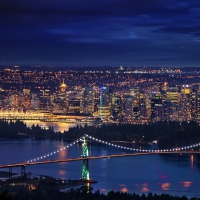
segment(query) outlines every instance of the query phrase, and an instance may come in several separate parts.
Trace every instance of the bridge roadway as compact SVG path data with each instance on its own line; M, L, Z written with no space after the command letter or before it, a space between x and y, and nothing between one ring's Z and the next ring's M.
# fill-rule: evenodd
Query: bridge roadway
M90 160L99 159L108 158L106 159L122 157L133 156L149 155L166 154L181 154L179 155L186 154L190 154L194 155L195 154L199 154L200 156L200 152L198 151L176 151L174 152L156 152L138 153L133 153L115 154L110 155L94 156L83 157L73 158L62 159L50 160L33 162L25 162L16 164L0 165L0 169L5 168L21 167L26 166L40 165L45 164L61 163L68 162L77 161Z

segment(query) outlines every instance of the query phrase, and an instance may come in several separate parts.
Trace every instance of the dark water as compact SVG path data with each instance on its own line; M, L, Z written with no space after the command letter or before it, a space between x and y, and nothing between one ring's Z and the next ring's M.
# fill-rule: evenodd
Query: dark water
M200 198L200 163L198 163L195 157L173 155L175 156L147 155L148 156L127 157L111 159L102 159L94 160L89 162L90 172L90 177L99 183L91 185L95 191L99 189L102 192L106 193L110 190L128 192L134 192L140 194L144 193L147 194L150 192L159 194L166 193L173 195L178 195L180 196L185 195L189 197L195 196ZM0 139L0 164L17 163L26 161L41 156L58 149L68 144L67 142L59 141L27 139L16 140L8 139ZM30 166L26 167L26 172L32 172L33 175L39 175L39 174L68 179L77 179L81 178L81 170L82 162L78 161L76 162L57 164ZM74 145L68 149L55 154L48 159L75 157L79 157L82 153L82 145ZM108 147L100 145L90 144L89 146L90 154L93 155L120 153L121 151L112 147ZM17 168L12 171L20 173L21 168Z

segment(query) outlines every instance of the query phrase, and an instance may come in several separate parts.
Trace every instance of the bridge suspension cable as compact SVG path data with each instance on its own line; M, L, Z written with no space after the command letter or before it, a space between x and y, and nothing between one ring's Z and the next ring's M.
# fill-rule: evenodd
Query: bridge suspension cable
M93 137L86 134L85 133L85 137L86 137L97 142L111 146L121 149L132 150L130 151L139 152L171 152L188 150L198 147L200 147L200 143L198 143L191 145L180 147L173 148L167 149L147 149L131 148L119 145L113 144L113 143L98 139Z
M53 151L41 156L25 161L25 163L35 162L40 160L45 159L53 155L55 155L55 154L60 152L61 151L65 150L78 143L79 142L83 141L83 137L80 137L80 138L70 143L69 144L58 149Z
M184 151L192 149L198 147L200 147L200 143L198 143L191 145L180 147L173 148L167 149L147 149L133 148L127 147L120 145L114 144L110 142L98 139L98 138L93 137L86 134L85 135L74 141L65 146L51 152L41 156L25 161L25 163L35 162L40 160L45 159L60 152L61 151L65 150L78 143L84 141L84 137L86 137L91 140L104 144L110 146L120 149L129 150L135 152L146 153L155 152L169 152Z

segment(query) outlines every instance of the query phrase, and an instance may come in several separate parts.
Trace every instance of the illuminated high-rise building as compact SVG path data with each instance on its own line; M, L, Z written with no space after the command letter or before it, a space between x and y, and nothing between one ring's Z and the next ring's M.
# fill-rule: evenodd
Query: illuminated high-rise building
M39 95L39 110L43 112L49 112L51 109L51 94L50 90L40 90Z
M62 83L60 86L60 91L61 93L65 93L66 91L67 86L64 82L64 79Z
M191 120L192 101L192 89L190 85L182 85L181 88L180 104L179 111L179 121L187 121Z
M170 100L165 100L163 103L163 119L162 117L163 121L169 121L170 120L171 108L171 104L172 104Z
M62 84L60 86L60 91L58 91L56 92L53 104L54 109L53 110L54 113L62 113L62 114L66 113L66 89L67 87L63 80Z
M39 104L40 102L38 97L37 94L32 94L31 97L31 101L30 108L28 109L33 110L38 110L39 108Z
M200 90L197 90L196 95L196 114L195 118L197 119L195 119L199 124L200 122Z
M147 109L145 96L143 95L144 96L140 97L140 114L142 117L146 117L147 115Z
M137 86L133 87L130 87L129 90L129 96L133 97L132 98L132 117L130 118L138 118L140 115L140 87L136 87ZM131 99L129 98L128 98L129 100ZM126 103L128 103L127 100Z
M85 87L87 88L84 88L83 93L83 111L86 115L87 114L93 115L95 108L95 90L94 92L93 88L89 87Z
M164 82L162 86L161 85L162 92L168 91L167 90L168 86L168 82Z
M100 87L100 94L99 109L99 116L102 117L110 117L111 115L111 102L110 89L107 87L102 87L104 86Z
M100 91L99 87L93 87L94 95L94 111L93 116L97 117L99 114L100 99Z
M138 100L140 97L140 87L132 87L129 89L130 95L131 96L132 96L134 100Z
M133 119L133 97L131 96L125 96L124 105L124 115L126 119L131 120Z
M120 95L118 94L113 93L112 95L111 106L111 116L115 118L120 117L121 117L122 113L122 100Z
M24 110L28 110L30 106L31 102L31 98L30 89L23 89L23 90L22 105Z
M153 98L151 100L151 121L153 122L158 121L162 121L163 111L162 100L161 96L157 93L158 94L155 94Z
M140 101L138 100L133 100L133 118L138 118L140 115Z
M83 112L82 109L83 94L82 91L77 90L73 88L73 89L70 90L66 92L66 102L67 112L70 113L81 113Z
M171 102L176 104L177 106L179 103L179 98L178 87L167 87L166 95L165 96L165 100L170 100Z
M12 94L10 95L9 96L9 101L8 102L10 103L8 103L10 107L12 107L14 109L18 109L19 108L20 100L20 94ZM4 104L2 103L1 103L2 105Z
M178 105L174 103L171 102L170 107L170 120L173 121L179 121L179 112Z
M153 86L153 90L158 93L162 93L162 90L163 82L159 81L155 81L155 85Z
M79 99L71 99L69 100L68 109L68 113L75 113L73 114L81 113L81 100Z
M197 112L198 108L197 110L198 98L199 88L193 87L191 97L191 119L194 120L197 118L198 118L198 110Z

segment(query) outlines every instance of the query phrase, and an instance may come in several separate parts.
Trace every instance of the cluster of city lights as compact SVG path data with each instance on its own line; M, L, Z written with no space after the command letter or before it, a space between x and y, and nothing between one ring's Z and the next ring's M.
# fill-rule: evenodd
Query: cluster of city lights
M61 148L51 152L39 157L26 161L24 162L28 163L37 162L43 159L47 159L47 158L60 152L61 151L65 150L74 145L80 142L84 141L84 137L85 137L94 141L110 146L121 149L128 150L140 153L152 153L169 152L176 152L189 150L200 146L200 143L198 143L191 145L187 146L168 149L147 149L131 148L122 146L105 141L95 138L86 134L84 136L72 142L66 146L62 147Z

